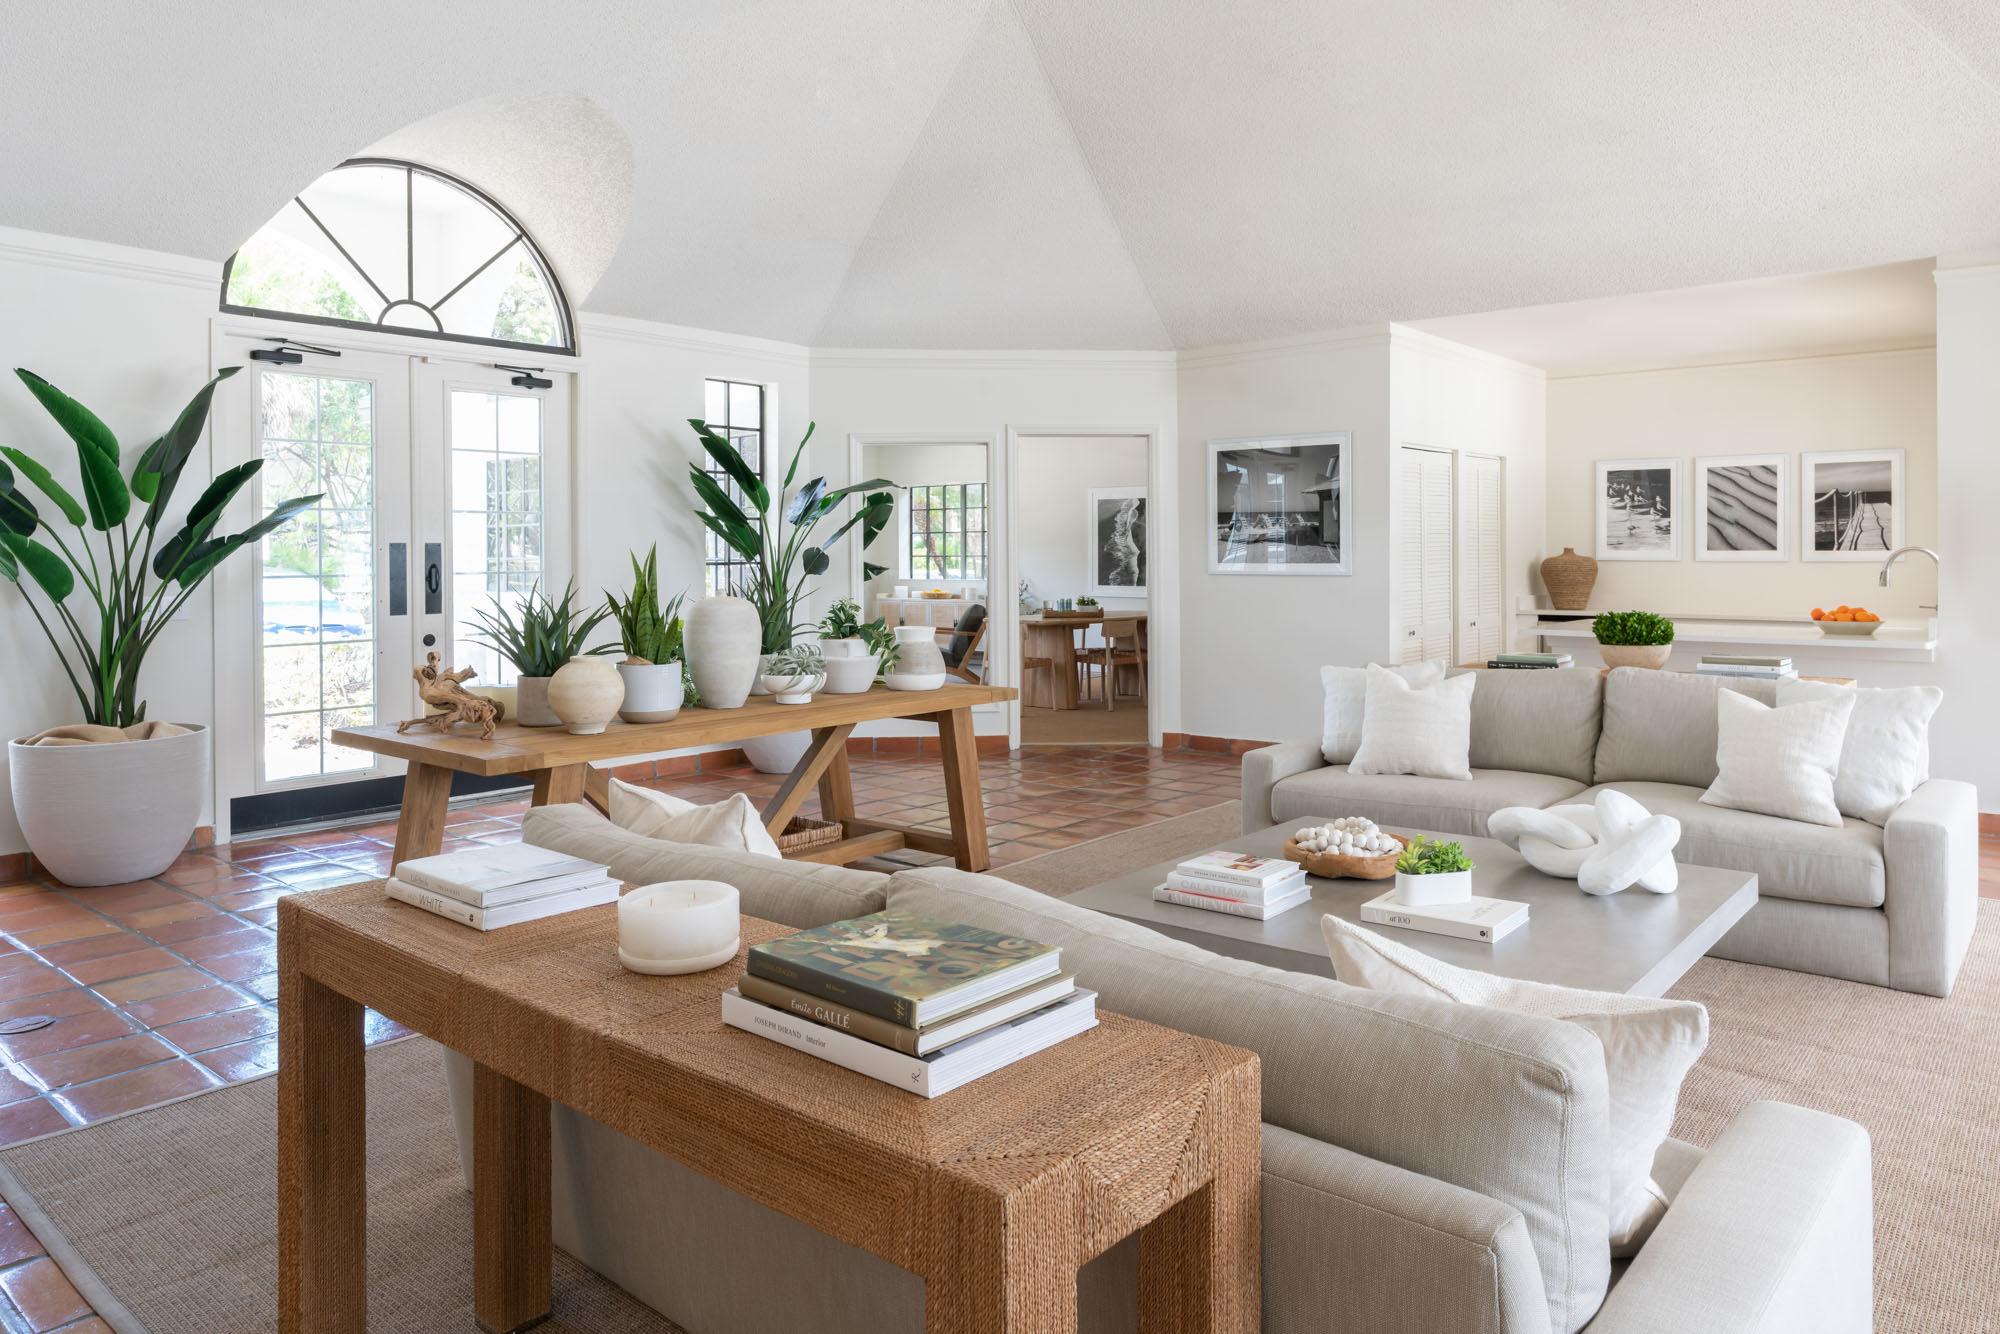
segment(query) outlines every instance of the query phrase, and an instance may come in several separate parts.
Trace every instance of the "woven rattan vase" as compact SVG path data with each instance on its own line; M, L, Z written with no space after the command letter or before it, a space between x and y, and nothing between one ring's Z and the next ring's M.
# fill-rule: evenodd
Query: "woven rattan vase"
M1541 563L1540 571L1554 608L1560 610L1582 610L1586 608L1598 571L1598 563L1594 558L1578 555L1571 547L1565 547L1560 555L1549 557Z

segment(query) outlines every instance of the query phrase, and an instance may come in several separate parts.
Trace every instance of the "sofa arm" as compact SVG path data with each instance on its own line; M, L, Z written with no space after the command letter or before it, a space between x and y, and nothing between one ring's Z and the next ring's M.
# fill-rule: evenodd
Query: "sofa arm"
M1241 761L1241 831L1247 835L1276 823L1271 807L1271 790L1283 779L1323 766L1325 762L1320 747L1320 740L1316 739L1270 745L1246 752Z
M1867 1131L1851 1121L1783 1103L1754 1102L1731 1123L1682 1187L1659 1225L1585 1330L1587 1334L1860 1334L1873 1328L1872 1157Z
M1262 1216L1264 1329L1272 1334L1352 1331L1356 1334L1547 1334L1551 1326L1542 1275L1521 1212L1496 1200L1266 1123L1263 1128Z
M1891 816L1884 827L1885 907L1889 930L1889 984L1896 989L1938 996L1948 995L1971 938L1976 919L1979 872L1978 800L1976 786L1965 782L1933 779L1922 784Z

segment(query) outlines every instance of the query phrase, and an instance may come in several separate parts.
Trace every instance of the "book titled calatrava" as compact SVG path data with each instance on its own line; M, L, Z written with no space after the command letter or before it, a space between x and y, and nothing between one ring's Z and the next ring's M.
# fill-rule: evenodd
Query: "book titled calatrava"
M1056 947L946 920L889 911L830 924L752 946L748 952L747 972L899 1024L919 1028L983 1003L1012 990L1060 972L1060 950Z

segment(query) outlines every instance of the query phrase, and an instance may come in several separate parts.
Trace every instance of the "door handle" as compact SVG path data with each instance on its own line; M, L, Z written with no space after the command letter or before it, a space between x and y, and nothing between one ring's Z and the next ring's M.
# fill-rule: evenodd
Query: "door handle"
M440 614L442 610L442 543L427 543L424 548L425 570L425 614L430 615Z
M391 542L389 548L389 616L407 616L408 551L406 542Z

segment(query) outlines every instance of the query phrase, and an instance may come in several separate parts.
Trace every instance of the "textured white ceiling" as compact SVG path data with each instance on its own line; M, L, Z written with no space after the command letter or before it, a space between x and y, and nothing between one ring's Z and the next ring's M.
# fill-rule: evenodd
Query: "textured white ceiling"
M637 0L256 6L188 0L174 5L41 5L10 13L0 104L0 223L219 259L325 168L430 117L466 129L467 104L589 100L630 138L630 219L587 308L802 342L950 347L1194 347L1340 327L1872 265L2000 243L2000 5L1984 0L1656 0L1639 6L1588 0L1089 0ZM616 203L555 198L592 189L593 172L568 170L525 209L582 233ZM513 175L541 174L527 152Z

